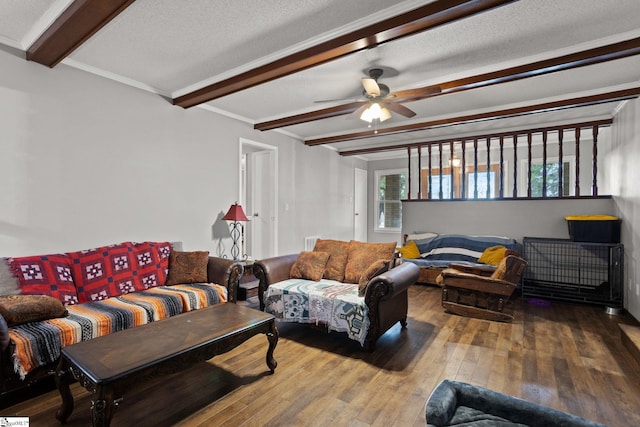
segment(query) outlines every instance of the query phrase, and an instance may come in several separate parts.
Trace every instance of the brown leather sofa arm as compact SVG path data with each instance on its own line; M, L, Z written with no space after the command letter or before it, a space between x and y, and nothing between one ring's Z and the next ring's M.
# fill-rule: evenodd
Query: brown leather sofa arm
M270 284L279 282L290 278L290 273L291 267L297 259L300 254L290 254L256 261L253 266L253 274L259 281L258 294L260 306L260 310L264 312L264 293Z
M244 270L242 264L236 261L230 259L215 257L209 257L207 268L208 278L209 282L225 286L228 291L228 302L236 303L237 299L237 289L239 281L242 276Z
M419 276L420 270L418 266L412 263L407 262L399 265L379 275L372 278L369 282L365 291L365 302L369 305L368 301L372 299L380 300L381 299L391 299L397 294L404 292L408 287L416 282Z

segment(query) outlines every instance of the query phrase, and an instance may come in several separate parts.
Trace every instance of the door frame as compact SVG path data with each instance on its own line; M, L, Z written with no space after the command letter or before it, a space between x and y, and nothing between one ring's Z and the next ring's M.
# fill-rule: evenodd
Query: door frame
M243 156L246 147L251 147L251 152L268 151L272 153L270 166L271 170L271 178L273 213L272 219L268 223L273 228L269 234L273 236L270 246L270 249L275 257L278 253L278 161L278 147L244 138L239 138L238 167L238 200L244 201L243 195L247 198L251 198L251 206L254 206L253 199L253 194L244 194L243 184L246 188L245 178L246 180L246 171L242 164ZM251 239L251 247L247 248L253 253L255 239Z

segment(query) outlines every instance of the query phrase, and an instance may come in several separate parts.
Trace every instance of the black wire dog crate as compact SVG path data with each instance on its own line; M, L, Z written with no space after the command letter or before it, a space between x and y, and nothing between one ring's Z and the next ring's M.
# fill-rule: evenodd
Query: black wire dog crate
M523 296L530 296L600 304L613 307L623 307L623 245L618 243L601 243L579 242L563 239L525 237L523 241L525 259L528 263L523 280Z

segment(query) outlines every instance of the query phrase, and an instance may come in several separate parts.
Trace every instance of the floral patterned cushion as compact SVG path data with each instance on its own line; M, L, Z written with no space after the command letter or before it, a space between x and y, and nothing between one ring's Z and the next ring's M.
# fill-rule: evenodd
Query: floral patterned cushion
M379 260L391 261L393 259L396 247L396 242L382 243L367 243L351 240L349 244L347 263L345 269L345 274L344 283L359 283L360 278L366 271L370 265Z
M349 242L343 241L324 239L318 239L315 244L314 251L325 252L329 253L330 257L325 269L323 278L342 282L344 279L348 253Z
M322 252L318 251L308 252L302 251L295 262L292 266L290 272L290 278L308 279L314 281L320 281L323 277L327 263L330 258L330 254L327 252Z

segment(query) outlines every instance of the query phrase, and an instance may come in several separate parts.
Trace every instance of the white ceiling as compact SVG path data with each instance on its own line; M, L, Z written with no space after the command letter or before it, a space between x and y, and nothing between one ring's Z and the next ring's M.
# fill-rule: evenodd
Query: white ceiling
M360 80L372 66L381 67L386 71L380 80L394 91L421 87L550 58L640 36L640 0L520 0L510 4L367 50L211 101L201 106L253 124L340 104L313 103L318 100L360 97ZM62 62L169 97L174 98L316 44L429 3L423 1L345 0L137 0ZM439 96L404 104L418 113L410 119L395 115L380 128L422 122L606 92L638 86L640 78L640 54L632 57L458 93ZM619 103L612 103L393 135L388 135L331 144L339 150L430 140L469 134L612 117ZM68 0L2 0L0 4L0 43L25 51L72 1ZM342 116L287 127L266 132L284 132L302 140L367 130L367 123Z

